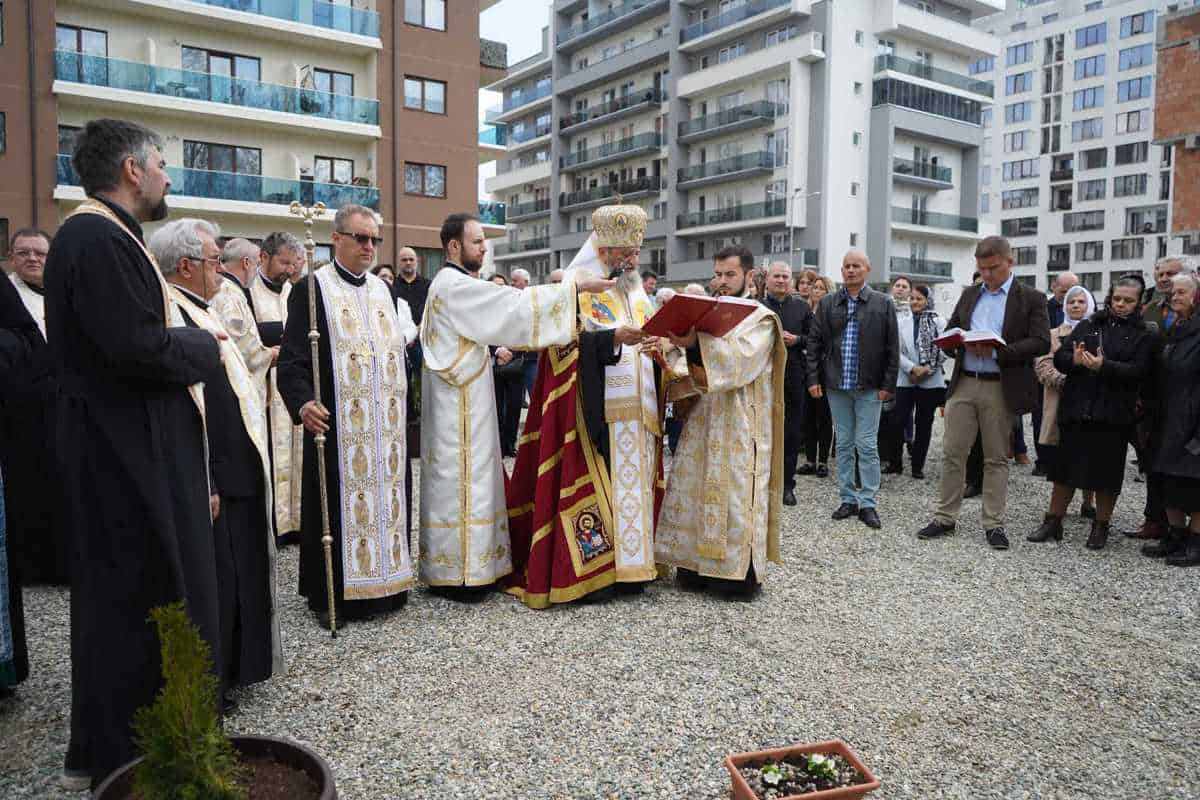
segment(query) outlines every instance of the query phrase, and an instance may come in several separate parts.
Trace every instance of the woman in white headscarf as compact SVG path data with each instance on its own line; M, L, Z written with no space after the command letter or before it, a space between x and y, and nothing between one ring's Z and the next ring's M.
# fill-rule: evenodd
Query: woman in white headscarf
M1096 302L1090 291L1079 284L1069 289L1063 300L1064 323L1051 331L1051 344L1049 352L1035 360L1035 371L1039 381L1044 388L1042 424L1038 442L1052 449L1051 458L1057 457L1056 449L1059 442L1057 415L1060 394L1067 377L1054 367L1054 355L1079 322L1092 316L1096 309ZM1081 516L1095 519L1094 491L1083 492Z

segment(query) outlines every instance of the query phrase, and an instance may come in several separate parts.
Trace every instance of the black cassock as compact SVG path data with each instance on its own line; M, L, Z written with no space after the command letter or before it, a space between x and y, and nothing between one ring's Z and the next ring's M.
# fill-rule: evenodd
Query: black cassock
M20 571L11 534L11 524L6 521L5 550L0 556L7 569L7 598L10 630L13 647L11 659L13 674L0 677L0 690L12 683L18 683L26 679L29 671L28 654L26 641ZM23 342L4 330L0 330L0 385L6 384L14 358L26 351ZM6 486L8 481L10 453L7 438L7 426L0 424L0 473ZM21 303L11 284L0 275L0 306L11 301ZM7 410L4 406L4 395L0 391L0 414L7 416Z
M224 657L220 665L224 687L244 686L270 678L272 671L272 648L269 537L273 536L267 515L262 459L245 428L238 398L224 370L220 378L206 382L204 391L211 472L211 490L220 497L219 513L213 524L219 600L221 647ZM179 304L187 325L196 327L186 304ZM189 294L189 299L202 309L207 309L207 303Z
M60 383L57 446L66 525L80 567L73 572L71 597L72 719L67 768L91 773L93 785L134 756L130 723L136 709L152 702L161 684L159 642L148 612L158 606L182 599L219 665L217 586L202 421L186 386L222 375L217 341L203 330L165 327L163 296L159 277L137 243L113 222L96 214L79 214L66 220L52 243L45 271L47 332ZM135 219L120 207L105 203L140 241L143 232Z
M317 284L316 297L322 403L331 412L330 429L326 434L327 492L330 529L333 535L333 571L335 604L339 619L355 619L392 610L406 604L408 591L384 598L347 601L343 599L344 575L341 555L341 522L340 481L337 468L337 438L334 382L328 323L321 291ZM288 300L288 319L283 332L277 375L279 392L295 424L301 424L299 413L302 406L314 399L311 348L309 338L308 279L295 283ZM323 552L318 467L315 441L306 429L304 440L299 591L307 600L310 609L319 613L328 611L327 587ZM330 266L338 271L340 277L355 286L365 284L366 276L355 276L335 263ZM408 525L411 529L411 482L406 474Z
M68 583L69 555L59 509L57 470L53 467L54 409L57 399L57 383L51 370L50 353L40 329L10 281L0 276L0 358L4 362L0 386L1 424L7 443L4 461L8 539L24 583L48 583L62 585Z

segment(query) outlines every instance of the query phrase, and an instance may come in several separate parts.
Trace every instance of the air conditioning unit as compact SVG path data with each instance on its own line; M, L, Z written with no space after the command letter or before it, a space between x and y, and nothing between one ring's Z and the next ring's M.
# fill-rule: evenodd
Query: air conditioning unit
M1191 134L1186 137L1184 143L1184 148L1188 150L1195 150L1200 149L1200 134Z

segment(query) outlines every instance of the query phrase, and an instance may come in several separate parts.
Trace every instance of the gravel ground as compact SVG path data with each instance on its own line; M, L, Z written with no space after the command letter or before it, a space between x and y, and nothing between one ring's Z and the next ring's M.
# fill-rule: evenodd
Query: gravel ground
M1043 515L1049 487L1014 466L1009 511L1012 551L992 553L981 538L978 500L967 501L957 537L924 543L912 535L928 518L941 469L935 455L924 482L889 475L881 495L882 532L828 520L837 498L832 480L800 478L797 508L787 509L783 565L770 567L764 594L751 604L684 592L663 580L639 598L535 612L502 595L468 608L416 591L407 608L392 616L350 626L332 643L290 590L281 596L287 675L242 692L231 730L293 737L311 745L333 765L341 798L725 798L730 784L720 762L726 753L831 737L846 739L883 781L878 798L1200 798L1200 647L1196 642L1199 570L1174 569L1139 556L1133 542L1117 536L1103 553L1085 551L1086 523L1073 516L1062 544L1032 545L1022 539ZM53 797L66 743L69 705L68 608L65 592L39 587L26 592L34 676L0 707L0 797ZM1144 485L1129 480L1115 526L1136 525L1144 499ZM291 548L279 558L280 587L295 586L297 551Z

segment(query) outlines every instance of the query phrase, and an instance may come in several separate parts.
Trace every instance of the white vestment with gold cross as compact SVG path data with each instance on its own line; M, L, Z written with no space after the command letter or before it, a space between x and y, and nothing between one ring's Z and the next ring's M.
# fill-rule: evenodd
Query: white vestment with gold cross
M694 571L704 576L741 581L752 562L759 582L764 578L766 560L779 561L779 528L782 494L783 372L786 355L779 318L764 307L757 309L721 339L697 333L703 368L676 363L674 373L691 377L674 384L668 396L673 400L699 394L686 418L666 486L656 538L657 561Z
M487 585L511 573L512 565L504 480L489 344L522 351L569 343L575 332L576 292L573 280L519 290L474 278L450 265L440 270L431 283L419 334L423 352L419 575L428 585Z

